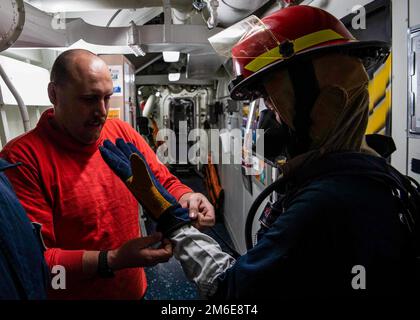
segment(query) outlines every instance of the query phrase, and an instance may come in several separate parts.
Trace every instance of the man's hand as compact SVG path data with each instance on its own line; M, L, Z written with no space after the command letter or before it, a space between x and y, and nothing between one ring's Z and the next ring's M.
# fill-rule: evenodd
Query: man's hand
M195 220L193 224L196 228L201 230L206 227L210 227L214 226L215 222L215 213L214 208L212 205L204 195L200 193L185 193L179 200L179 202L183 208L189 208L189 215L192 220Z
M119 248L108 252L108 265L113 270L118 270L126 268L141 267L150 267L162 262L166 262L173 256L172 245L168 239L162 239L162 234L157 233L150 236L133 239L128 241ZM162 240L162 242L158 249L150 247Z

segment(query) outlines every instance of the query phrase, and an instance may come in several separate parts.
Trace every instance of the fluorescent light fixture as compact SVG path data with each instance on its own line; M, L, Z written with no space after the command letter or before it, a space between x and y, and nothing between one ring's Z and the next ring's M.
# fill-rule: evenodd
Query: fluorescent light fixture
M180 75L182 74L179 73L169 73L168 76L168 80L172 82L178 81L180 79Z
M130 48L136 57L141 56L145 56L146 54L143 50L139 45L129 45Z
M163 58L165 62L177 62L179 61L180 53L181 52L175 51L164 51L163 54Z

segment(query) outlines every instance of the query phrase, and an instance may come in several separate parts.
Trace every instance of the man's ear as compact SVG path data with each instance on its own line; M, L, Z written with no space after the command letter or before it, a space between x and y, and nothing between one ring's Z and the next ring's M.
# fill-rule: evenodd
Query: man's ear
M57 99L56 91L56 87L55 83L51 82L48 85L48 94L50 102L54 105L56 105Z

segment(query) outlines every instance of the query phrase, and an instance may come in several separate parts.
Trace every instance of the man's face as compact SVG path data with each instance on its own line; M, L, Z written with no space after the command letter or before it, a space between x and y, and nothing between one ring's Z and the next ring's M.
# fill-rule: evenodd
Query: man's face
M71 78L63 84L51 84L49 89L50 97L55 109L55 120L60 127L78 141L84 144L94 144L99 137L107 116L109 107L109 101L113 91L113 85L108 68L104 62L99 58L92 55L83 55L80 57L76 57L72 65Z

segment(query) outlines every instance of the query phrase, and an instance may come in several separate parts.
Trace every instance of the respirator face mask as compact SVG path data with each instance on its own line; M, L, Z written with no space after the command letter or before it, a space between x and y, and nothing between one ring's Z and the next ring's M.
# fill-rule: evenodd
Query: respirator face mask
M266 105L276 114L277 121L282 129L281 136L278 140L283 146L287 158L292 158L310 150L312 142L310 135L310 130L312 123L311 117L312 109L320 93L319 87L312 61L308 59L300 59L287 65L287 68L283 68L272 73L267 78L268 80L264 82L265 100Z
M264 156L268 159L274 162L278 158L284 158L287 154L287 149L286 147L288 142L291 138L291 133L290 129L281 119L278 113L271 107L271 104L266 97L264 104L268 107L259 113L259 120L256 128L264 130Z

